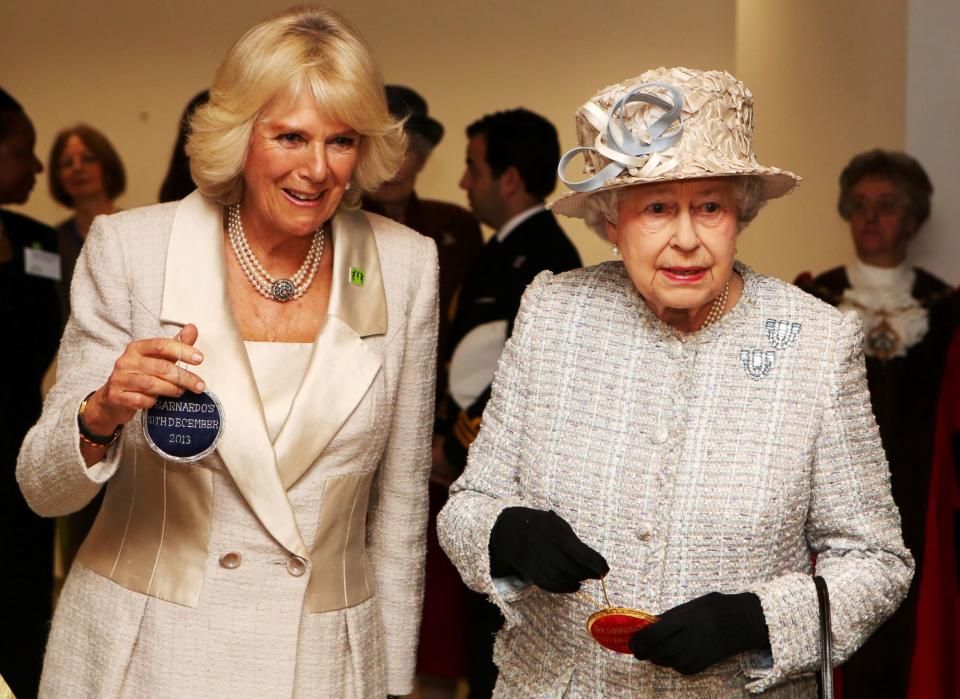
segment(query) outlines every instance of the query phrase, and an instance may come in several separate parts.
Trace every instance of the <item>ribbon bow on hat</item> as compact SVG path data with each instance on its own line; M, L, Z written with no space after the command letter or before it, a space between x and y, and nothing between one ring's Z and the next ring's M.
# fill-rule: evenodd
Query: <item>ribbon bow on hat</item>
M605 114L592 100L583 105L583 109L586 117L598 132L593 147L585 146L576 147L566 152L558 164L558 177L574 192L589 192L598 189L630 167L640 168L638 176L648 176L660 163L659 159L649 158L652 154L664 151L677 143L683 133L682 95L674 86L663 82L648 82L630 90L613 103ZM667 111L646 128L645 132L636 138L623 120L628 104L642 101ZM568 180L564 174L565 167L574 156L582 152L597 153L611 161L597 173L586 179L578 181ZM673 103L645 91L651 88L662 88L670 93ZM667 133L675 123L676 127L672 132Z
M723 176L754 176L764 199L779 197L794 189L801 178L790 172L758 164L752 149L753 117L753 97L745 85L727 72L660 67L618 84L606 87L576 111L578 146L567 152L560 161L557 175L571 190L548 204L552 210L563 215L594 220L590 203L600 193L634 185ZM585 156L583 179L572 181L563 173L577 153ZM601 224L588 223L602 235Z

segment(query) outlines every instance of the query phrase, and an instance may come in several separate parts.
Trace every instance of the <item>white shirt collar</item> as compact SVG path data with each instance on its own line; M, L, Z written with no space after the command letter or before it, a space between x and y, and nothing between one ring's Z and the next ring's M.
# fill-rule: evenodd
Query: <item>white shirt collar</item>
M518 226L528 219L546 209L545 205L538 204L516 215L510 219L497 231L496 236L497 240L502 243Z
M906 263L890 268L885 268L867 264L857 258L847 269L849 281L852 287L857 288L877 290L894 290L910 295L916 273Z

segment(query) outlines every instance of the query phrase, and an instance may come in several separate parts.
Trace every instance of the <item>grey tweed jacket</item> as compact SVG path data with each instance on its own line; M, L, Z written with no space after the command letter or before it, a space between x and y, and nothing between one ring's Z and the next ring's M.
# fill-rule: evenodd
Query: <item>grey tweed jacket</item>
M865 378L859 323L796 288L737 265L745 283L742 299L716 324L689 336L676 332L651 314L619 262L555 275L543 272L527 289L512 337L503 353L479 437L439 519L440 542L471 588L489 595L508 619L495 644L499 697L738 697L760 692L773 697L815 697L814 671L818 665L818 619L812 557L831 592L835 664L847 658L901 602L912 576L913 561L902 540L898 513L890 496L889 473L871 409ZM586 543L602 553L611 567L606 583L613 604L659 612L711 591L753 591L760 597L770 634L770 651L739 655L691 677L600 648L589 636L584 623L594 608L580 596L549 594L529 585L510 592L490 578L487 539L502 509L516 505L556 510ZM595 582L584 588L599 598Z

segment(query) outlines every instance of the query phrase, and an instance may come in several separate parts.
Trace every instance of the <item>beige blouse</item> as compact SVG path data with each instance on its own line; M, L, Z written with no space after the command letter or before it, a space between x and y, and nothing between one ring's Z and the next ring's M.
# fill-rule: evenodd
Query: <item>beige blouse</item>
M275 442L290 412L291 406L304 377L313 348L313 343L292 343L245 341L244 344L261 401L266 424L271 444Z

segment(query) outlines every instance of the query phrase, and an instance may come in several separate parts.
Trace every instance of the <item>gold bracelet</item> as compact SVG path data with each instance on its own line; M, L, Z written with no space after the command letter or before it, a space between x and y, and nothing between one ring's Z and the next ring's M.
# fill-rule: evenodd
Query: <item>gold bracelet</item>
M77 420L80 434L79 435L82 442L91 446L99 448L107 448L114 444L119 437L123 429L123 425L119 425L110 436L103 436L95 434L88 429L83 418L89 399L94 395L95 391L93 391L84 398L79 407L77 415Z

